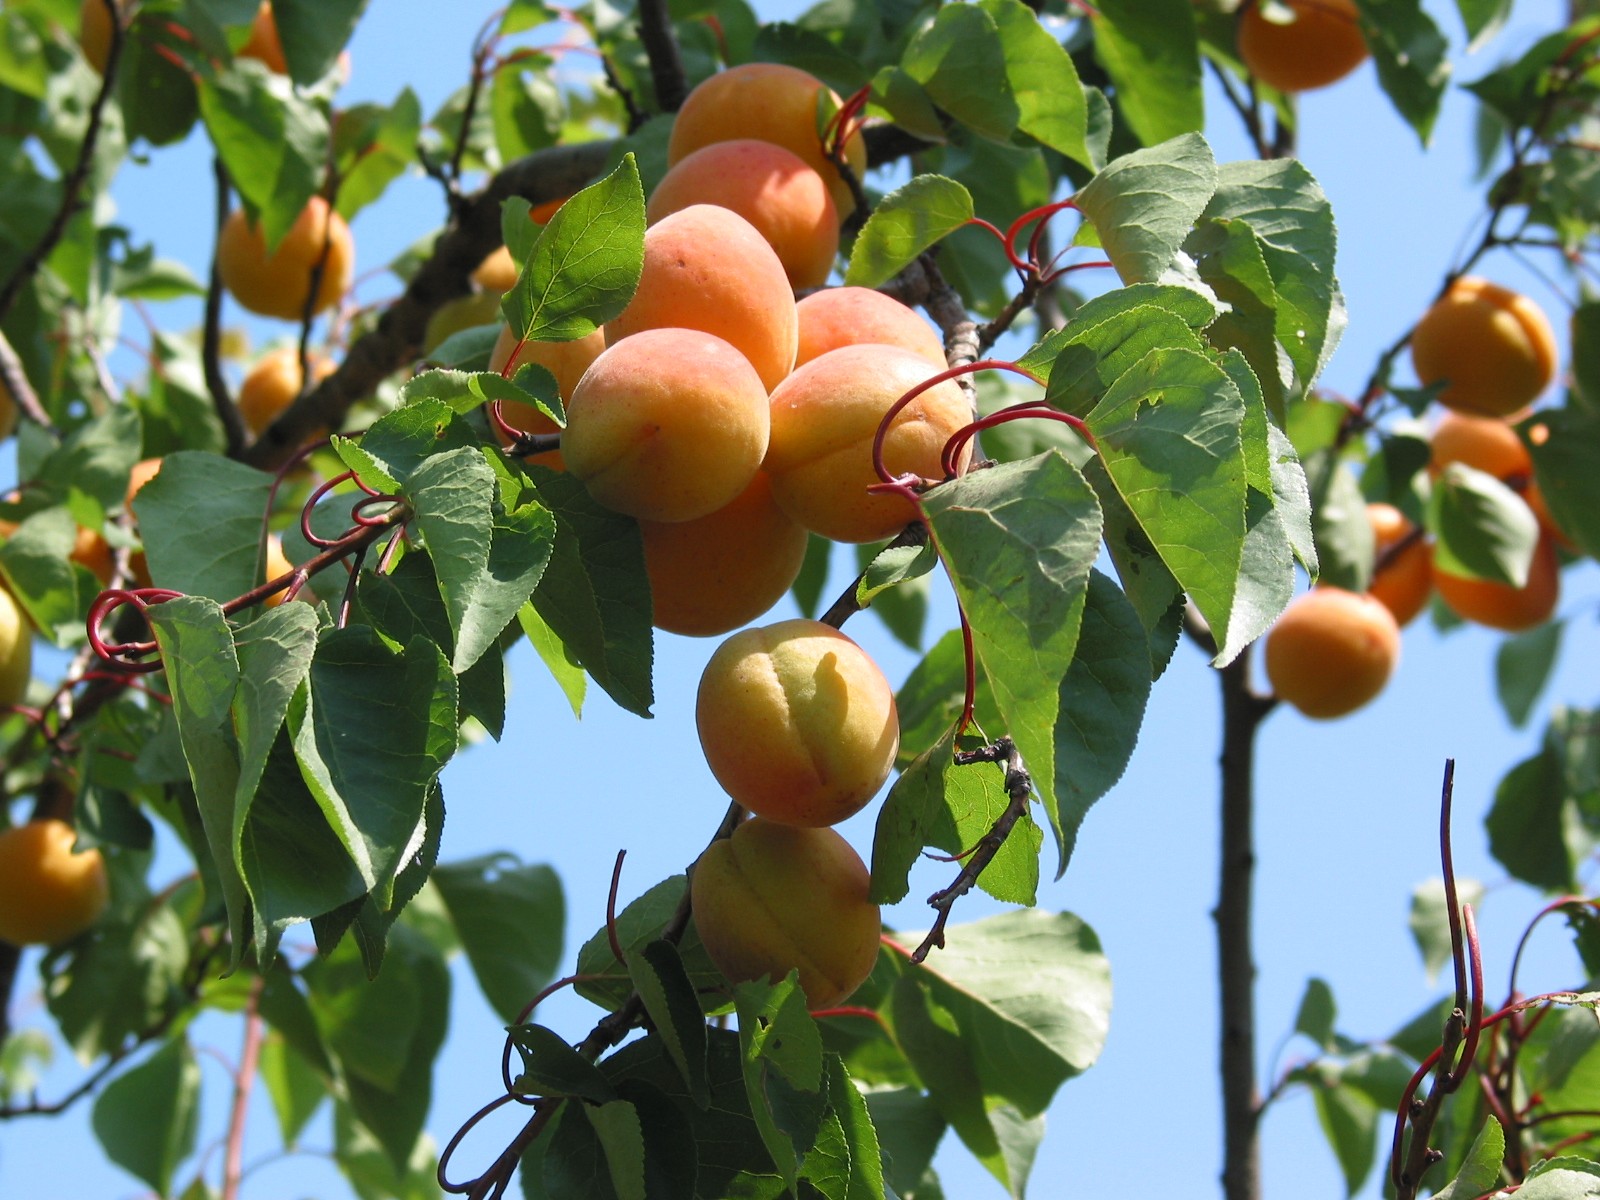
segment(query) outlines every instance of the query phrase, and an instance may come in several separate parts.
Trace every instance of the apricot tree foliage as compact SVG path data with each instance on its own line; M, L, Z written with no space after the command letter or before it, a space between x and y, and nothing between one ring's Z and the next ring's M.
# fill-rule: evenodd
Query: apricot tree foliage
M932 1149L950 1129L1012 1195L1022 1195L1052 1097L1096 1059L1110 1019L1109 965L1084 921L1036 907L1041 875L1069 870L1078 828L1135 752L1147 698L1185 635L1216 662L1236 753L1273 705L1248 684L1250 649L1288 606L1303 573L1360 591L1380 569L1362 498L1394 503L1473 581L1520 586L1544 543L1515 486L1464 466L1429 491L1426 446L1402 421L1439 392L1392 379L1405 336L1349 401L1315 391L1346 319L1335 269L1335 214L1293 148L1295 101L1252 80L1235 54L1235 6L1185 0L820 6L798 22L761 24L741 0L559 9L518 1L485 20L459 92L430 116L407 88L389 104L340 105L341 55L362 0L277 0L285 74L247 53L256 0L17 0L0 17L8 216L0 230L0 379L22 415L0 575L43 639L69 652L64 676L34 681L0 719L7 818L68 818L109 864L111 905L94 929L40 960L53 1027L91 1065L80 1089L60 1101L20 1096L31 1043L0 1022L0 1115L18 1121L88 1100L105 1153L160 1194L214 1194L194 1164L197 1070L187 1022L204 1007L243 1009L288 1144L331 1102L338 1160L359 1195L502 1194L517 1170L526 1196L938 1196ZM901 687L899 759L870 850L872 901L900 900L925 850L956 856L925 936L886 932L869 978L843 1005L809 1012L798 977L730 984L699 941L684 873L626 899L580 898L596 929L563 979L554 874L511 859L453 860L440 771L475 733L505 733L505 651L526 637L574 708L590 685L641 718L653 708L651 577L639 521L600 504L577 477L541 464L560 436L505 425L513 404L564 424L563 389L542 365L488 370L498 323L456 332L421 358L429 322L502 244L518 270L498 309L515 345L575 343L623 315L645 271L646 198L667 169L676 112L695 82L747 60L801 65L835 89L815 112L815 149L848 188L838 278L924 307L973 408L915 476L884 465L894 415L944 378L896 381L891 408L849 435L873 471L834 498L901 512L844 594L823 610L815 548L794 586L802 607L835 627L874 613L920 646L919 594L935 571L949 579L963 614ZM1524 1195L1577 1196L1594 1169L1561 1156L1600 1102L1562 1037L1582 992L1526 1002L1486 1012L1471 917L1452 893L1418 918L1430 953L1445 939L1459 979L1454 1008L1371 1048L1334 1033L1331 999L1313 984L1297 1027L1322 1053L1282 1086L1311 1086L1352 1189L1373 1166L1380 1110L1399 1108L1391 1170L1411 1196L1436 1144L1456 1196L1518 1182ZM214 151L217 231L238 205L277 246L313 203L351 218L414 167L439 181L442 229L394 266L406 289L391 305L315 322L308 287L296 352L338 362L258 434L241 418L228 377L221 266L200 282L93 204L129 153L153 155L197 130ZM1510 243L1593 270L1592 148L1600 24L1588 17L1472 86L1506 136L1512 162L1488 192L1489 233L1449 279ZM476 1176L421 1136L456 946L509 1030L497 1108L521 1106L526 1123ZM1542 756L1512 772L1490 822L1502 862L1521 879L1569 893L1595 826L1584 717L1565 716ZM1248 784L1225 763L1223 957L1226 1188L1253 1198L1260 1097L1250 1021ZM1573 321L1571 392L1523 432L1552 519L1577 557L1600 550L1595 304ZM1446 40L1416 0L1358 0L1362 34L1399 116L1427 139L1447 80ZM200 338L151 329L148 375L122 390L104 362L125 307L180 294L206 298ZM1203 135L1202 69L1215 74L1260 158L1218 163ZM1555 650L1538 632L1507 649L1506 692L1530 705ZM572 986L598 1007L590 1030L539 1025L533 1008L554 986ZM193 858L193 875L155 891L145 873L158 825ZM1436 1116L1503 1030L1513 1067ZM973 886L1018 908L974 923L954 912ZM115 8L104 54L87 61L75 35ZM1595 970L1593 906L1562 900L1588 955ZM1470 36L1491 37L1498 7L1460 2ZM574 44L605 65L599 81L561 69ZM85 533L113 549L105 579L79 553ZM268 534L280 533L294 571L266 572ZM217 1192L239 1195L241 1171L232 1139ZM706 842L747 829L735 804ZM316 953L285 946L285 933L308 924ZM135 464L162 462L130 505ZM263 604L309 585L317 604ZM0 947L8 987L21 956Z

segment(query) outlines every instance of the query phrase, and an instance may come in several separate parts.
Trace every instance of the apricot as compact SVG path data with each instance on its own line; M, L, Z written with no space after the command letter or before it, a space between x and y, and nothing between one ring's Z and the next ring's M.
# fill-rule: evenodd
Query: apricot
M86 59L96 72L103 75L109 56L112 33L112 19L104 0L82 0L80 7L80 21L78 41ZM122 11L122 1L118 0L118 10Z
M509 371L505 368L517 341L508 327L502 327L491 353L489 370L513 375L522 365L530 363L545 367L555 378L563 405L569 404L577 384L589 366L605 348L604 332L598 329L584 337L564 342L527 341L522 344ZM556 423L533 404L507 400L501 406L501 417L512 428L531 433L555 433L560 431ZM559 470L566 469L562 453L558 450L539 456L539 463Z
M288 66L270 0L262 0L253 20L248 37L236 53L237 58L251 58L260 61L271 71L278 74L288 74Z
M518 275L518 268L508 249L503 244L488 255L472 273L471 278L475 285L484 292L499 297L515 285Z
M1240 12L1236 45L1241 60L1256 79L1282 92L1295 93L1328 86L1354 71L1368 56L1368 49L1360 30L1357 10L1352 0L1278 0L1294 14L1294 20L1282 24L1263 15L1258 0L1248 0Z
M819 118L819 98L825 90L836 108L840 98L811 74L796 67L774 63L749 63L729 68L707 78L690 92L675 117L668 144L668 163L673 166L698 149L717 142L750 138L774 143L790 150L824 178L841 218L849 215L856 207L850 189L824 151ZM858 129L844 143L845 160L859 180L868 167L865 139Z
M1423 384L1447 383L1437 398L1443 405L1460 412L1500 417L1512 415L1532 402L1553 380L1558 356L1554 332L1542 310L1529 298L1480 278L1467 276L1457 279L1443 296L1428 309L1411 334L1411 353L1415 371Z
M794 969L812 1010L834 1007L864 983L877 960L881 923L878 906L870 900L870 872L848 842L833 830L785 826L756 817L738 826L731 836L708 847L692 871L691 899L697 932L714 964L730 981L781 980Z
M0 442L10 436L15 430L17 419L17 407L14 399L9 389L0 383Z
M652 223L693 204L719 205L743 216L774 249L794 290L822 287L831 272L838 251L839 221L837 209L821 176L792 152L772 143L747 138L713 143L689 154L671 168L653 191L647 207L647 219Z
M1460 463L1484 472L1500 480L1526 479L1532 472L1532 461L1528 450L1512 426L1501 418L1475 416L1446 410L1430 437L1430 472L1436 476L1450 463Z
M771 395L772 433L764 468L773 476L774 494L781 506L806 528L834 540L868 542L890 537L918 517L914 504L897 495L869 494L867 489L880 481L872 462L872 442L884 415L905 392L937 373L931 362L895 346L855 345L833 350L795 370ZM942 478L941 453L950 436L971 422L971 411L964 394L954 381L945 381L922 393L895 416L884 442L883 460L891 475L911 473L934 479ZM962 453L960 467L970 459L970 444Z
M539 225L547 224L569 197L561 197L532 206L529 212L529 217L532 222Z
M905 304L873 289L843 285L818 291L801 299L797 305L799 340L796 367L842 346L861 344L895 345L917 354L942 371L947 364L943 341L933 326Z
M241 416L253 436L259 436L300 396L302 377L298 352L293 347L283 347L268 352L259 359L246 376L238 393L237 402ZM314 385L335 371L335 365L329 358L313 355L310 360Z
M573 391L561 444L567 469L584 482L594 500L607 507L645 520L686 521L712 513L733 501L752 481L766 448L770 419L765 390L755 370L734 346L711 334L690 329L650 329L611 345L594 360Z
M878 666L856 643L833 627L813 620L795 619L741 631L724 641L708 662L697 692L696 719L702 748L714 776L729 795L754 813L780 823L816 827L832 826L863 808L887 779L900 741L894 693Z
M32 654L32 628L22 609L10 592L0 586L0 709L22 702L31 676Z
M1383 689L1400 656L1400 631L1392 612L1374 597L1319 585L1292 601L1267 634L1264 655L1267 674L1276 695L1310 718L1325 719L1343 716L1367 704Z
M137 461L131 469L126 497L126 503L130 508L137 493L157 475L161 468L162 460L158 457Z
M1415 527L1396 507L1386 504L1368 504L1367 512L1374 535L1376 562L1368 593L1387 607L1400 627L1404 627L1418 615L1427 604L1432 592L1432 555L1427 542L1421 537L1416 537L1391 556L1390 549L1411 536Z
M1560 591L1559 565L1552 540L1546 535L1539 540L1523 587L1486 580L1470 579L1444 571L1434 564L1434 585L1447 606L1465 620L1508 632L1520 632L1541 625L1554 614Z
M68 823L55 819L41 819L0 831L0 940L16 945L48 945L68 941L89 930L104 911L109 899L109 885L103 857L97 848L74 854L75 831Z
M264 571L262 582L269 582L288 574L294 567L285 554L280 535L272 534L267 537L264 559ZM277 607L285 601L285 591L271 593L262 603L265 608ZM295 599L313 603L317 599L309 586L302 586L296 594Z
M759 471L749 485L733 502L703 517L683 522L640 521L646 568L650 581L655 627L687 636L712 636L728 632L763 615L787 592L801 569L808 543L808 533L779 508L772 496L770 477Z
M85 567L105 585L109 585L114 568L113 553L110 546L100 532L80 526L76 530L74 548L69 554L69 560ZM0 519L0 543L12 536L18 528L17 522Z
M222 283L243 307L256 314L300 321L310 286L311 275L322 258L326 242L327 257L316 293L314 312L321 312L335 303L351 285L355 248L346 222L321 196L313 196L270 256L261 229L239 208L230 213L219 236L217 254Z
M604 328L608 347L642 330L672 327L698 329L728 341L746 357L770 391L792 370L798 338L794 299L787 275L775 252L750 223L727 208L698 204L667 215L647 230L644 241L644 264L638 288L624 311Z

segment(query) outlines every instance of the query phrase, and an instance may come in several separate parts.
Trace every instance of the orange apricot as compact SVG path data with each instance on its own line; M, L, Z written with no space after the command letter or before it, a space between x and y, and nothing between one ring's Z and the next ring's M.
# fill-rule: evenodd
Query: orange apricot
M268 352L259 359L246 376L239 390L237 401L241 416L253 436L258 436L275 421L300 395L302 380L298 351L292 347L282 347ZM336 364L325 356L313 355L310 362L314 385L335 371Z
M1266 636L1264 659L1267 674L1276 695L1307 716L1323 720L1343 716L1367 704L1383 689L1400 656L1400 630L1391 611L1374 597L1320 585L1301 595L1283 612Z
M584 337L564 342L527 341L523 343L508 373L505 367L518 340L503 326L491 352L489 370L514 375L517 368L530 363L545 367L555 378L563 405L570 403L574 389L588 367L606 347L603 331L597 329ZM531 433L557 433L560 428L534 404L506 400L501 406L501 417L511 428ZM539 463L559 470L566 469L561 451L557 450L538 456Z
M865 807L888 777L900 742L894 692L875 662L849 637L818 620L794 619L736 632L719 646L704 671L697 694L696 719L702 748L714 776L729 795L754 813L780 823L816 827L835 825Z
M1524 585L1520 588L1504 583L1463 577L1444 571L1435 563L1434 583L1439 595L1450 609L1465 620L1508 632L1526 631L1544 623L1554 613L1560 594L1559 563L1550 537L1540 537Z
M541 225L547 224L569 197L561 197L532 206L529 212L529 218L533 223Z
M0 940L15 945L49 945L68 941L87 931L98 919L109 901L109 885L103 858L98 848L74 854L75 831L68 823L55 819L41 819L0 831Z
M1436 476L1449 464L1458 462L1486 473L1502 481L1527 478L1532 473L1532 461L1528 450L1512 426L1501 418L1475 416L1446 410L1430 437L1430 473Z
M880 482L872 461L872 442L885 414L904 393L937 373L933 365L912 352L891 345L853 345L830 351L794 371L771 395L772 432L764 468L771 474L777 502L803 526L826 537L845 542L868 542L890 537L918 517L914 505L900 496L868 493L869 487ZM912 473L931 479L942 479L941 454L947 440L972 420L968 401L955 381L944 381L918 396L895 416L883 444L883 461L891 476ZM970 445L962 451L961 468L970 457Z
M1418 378L1425 384L1447 383L1437 398L1446 407L1465 413L1501 417L1513 415L1536 399L1553 380L1558 356L1554 331L1542 310L1528 297L1477 277L1463 276L1422 316L1411 336L1411 355Z
M765 979L776 983L794 969L811 1010L830 1008L842 1002L866 980L877 960L881 923L878 906L870 900L870 873L848 842L833 830L780 825L757 817L740 824L729 837L715 842L702 854L691 874L691 899L696 929L713 963L732 982Z
M728 341L746 357L770 391L792 370L798 338L793 293L778 256L749 222L728 209L700 203L670 214L647 229L644 242L644 265L638 288L624 311L605 326L606 343L611 346L642 330L671 327L698 329Z
M837 209L821 176L793 153L776 144L753 139L736 139L707 145L688 155L671 168L653 191L647 207L647 219L653 224L669 214L696 204L711 204L730 209L746 219L774 249L794 290L821 287L827 280L838 252L839 224Z
M1388 608L1399 626L1404 627L1425 608L1432 593L1432 555L1425 538L1413 535L1415 528L1399 509L1387 504L1368 504L1367 511L1374 535L1376 563L1367 592Z
M515 285L518 275L517 265L507 248L503 244L488 255L471 274L472 281L482 291L497 296L503 295Z
M22 702L31 676L32 654L32 627L22 609L10 592L0 586L0 710Z
M807 531L780 509L773 498L770 477L759 470L749 486L731 503L703 517L685 522L639 521L646 567L650 581L655 627L692 637L723 634L763 615L785 594L799 573L808 545Z
M676 115L668 143L668 165L674 165L701 147L722 141L750 138L771 142L790 150L825 179L840 217L848 216L856 207L850 189L824 151L818 118L820 96L825 90L836 108L840 99L806 70L778 63L749 63L729 68L707 78L690 92ZM844 158L859 181L868 167L865 140L858 129L845 141Z
M80 7L80 20L78 42L88 63L103 76L109 56L112 33L112 18L104 0L82 0ZM118 0L117 6L120 12L123 7L122 0Z
M861 344L895 345L919 355L941 370L947 365L943 341L935 328L908 306L874 289L844 286L821 290L801 299L797 304L799 339L796 367L842 346Z
M248 37L235 56L239 58L253 58L263 63L269 70L278 74L288 74L288 66L270 0L262 0L253 20Z
M720 338L696 329L647 329L608 347L588 368L573 391L561 445L567 469L583 481L594 499L604 506L645 520L684 521L707 515L733 501L752 481L766 448L770 418L765 391L755 370L737 349Z
M128 489L126 495L126 504L131 506L137 493L157 475L161 468L162 460L158 457L141 460L131 468Z
M228 214L217 245L218 266L224 286L244 308L256 314L300 321L315 268L326 257L316 294L314 312L321 312L335 303L350 287L354 263L354 247L347 223L321 196L313 196L270 256L261 229L239 208Z
M1241 59L1254 78L1280 91L1294 93L1326 87L1354 71L1368 56L1368 49L1360 31L1359 14L1352 0L1278 0L1293 13L1293 20L1281 23L1264 15L1258 0L1248 0L1240 11L1236 46Z

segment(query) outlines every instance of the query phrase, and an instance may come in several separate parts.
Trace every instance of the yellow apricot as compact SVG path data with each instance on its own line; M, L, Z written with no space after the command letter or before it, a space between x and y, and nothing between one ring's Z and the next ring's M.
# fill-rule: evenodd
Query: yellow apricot
M652 224L673 212L701 203L728 208L746 219L774 249L794 290L820 287L827 281L838 251L839 215L822 176L791 152L773 143L751 139L736 139L707 145L688 155L671 168L656 187L647 205L647 218Z
M288 74L288 67L279 32L277 28L270 0L262 0L253 20L247 40L236 53L237 58L253 58L263 63L270 71L280 74Z
M644 265L638 288L624 311L604 328L608 347L642 330L672 327L698 329L728 341L746 357L770 391L792 370L798 338L793 293L778 256L750 223L729 209L700 203L667 215L647 230L644 242Z
M785 826L756 817L738 826L730 837L716 842L702 854L691 876L691 899L697 932L714 964L731 982L766 979L777 983L794 969L811 1010L830 1008L842 1002L866 980L877 959L881 926L879 907L870 900L870 873L848 842L833 830Z
M905 304L873 289L843 285L818 291L801 299L797 305L799 340L796 367L842 346L861 344L895 345L919 355L941 370L948 364L942 340L935 328Z
M1368 57L1368 49L1360 31L1359 14L1352 0L1278 0L1293 13L1293 20L1282 24L1263 15L1258 0L1247 0L1238 17L1237 48L1241 59L1254 78L1280 91L1294 93L1328 86L1352 72Z
M1376 562L1368 593L1389 609L1398 626L1404 627L1425 608L1432 593L1432 556L1428 543L1421 537L1414 537L1402 548L1391 554L1391 549L1412 535L1414 527L1399 509L1387 504L1368 504L1367 512L1374 535Z
M31 676L32 644L32 628L25 614L10 592L0 586L0 709L22 702Z
M518 275L517 265L503 244L488 255L472 273L471 279L482 291L498 297L508 291L515 285Z
M217 245L218 266L224 286L245 309L258 314L296 321L301 320L314 268L323 260L324 244L327 252L313 311L319 313L335 303L350 287L354 263L354 246L347 224L320 196L313 196L270 256L260 227L249 219L241 208L230 213L224 224Z
M1486 580L1470 579L1447 572L1434 563L1434 584L1440 596L1449 608L1465 620L1508 632L1518 632L1534 628L1550 618L1559 600L1560 586L1559 562L1551 539L1546 535L1539 540L1523 587Z
M260 436L300 395L302 378L298 353L294 347L282 347L268 352L259 359L246 376L240 388L237 401L241 416L253 436ZM319 382L334 371L336 364L326 357L314 355L309 359L314 383Z
M763 615L785 594L799 573L808 546L807 532L779 508L772 496L770 477L760 471L735 501L703 517L685 522L640 521L646 568L650 581L655 627L692 637L723 634Z
M1506 418L1530 404L1553 380L1558 356L1554 332L1544 313L1530 298L1482 279L1468 276L1456 280L1444 295L1425 313L1411 334L1411 355L1418 378L1425 384L1447 383L1437 398L1446 407L1466 413Z
M1309 717L1325 719L1343 716L1367 704L1383 689L1400 656L1400 630L1391 611L1374 597L1319 585L1292 601L1267 634L1264 657L1266 672L1276 695Z
M770 417L764 388L755 370L734 346L711 334L689 329L648 329L610 346L596 358L573 391L561 445L568 470L583 481L597 503L645 520L684 521L708 515L732 501L750 484L766 450Z
M729 795L754 813L780 823L815 827L832 826L863 808L888 778L900 740L893 690L874 661L848 636L816 620L794 619L741 631L724 641L707 664L697 692L696 719L702 748L714 776Z
M73 827L57 819L42 819L0 831L0 940L16 945L49 945L68 941L87 931L106 908L109 897L108 879L101 852L94 848L75 855L72 850L76 837Z
M668 165L674 165L701 147L722 141L750 138L771 142L790 150L825 179L840 217L848 216L856 206L849 188L825 154L818 122L819 96L826 90L836 108L840 99L811 74L796 67L774 63L749 63L731 67L707 78L690 92L675 117L668 145ZM858 129L845 142L845 160L859 180L863 177L868 166L865 140Z
M764 468L773 476L774 493L780 505L803 526L826 537L847 542L869 542L892 536L918 516L912 503L896 495L869 494L867 489L880 481L872 462L872 441L885 414L904 393L938 373L932 364L910 351L895 346L853 345L830 351L795 370L771 395L772 433ZM964 394L954 381L945 381L924 392L897 414L884 441L883 460L891 476L912 473L931 479L942 478L941 453L948 438L969 423L972 415ZM961 467L970 459L970 444L961 454Z
M280 535L270 534L267 540L265 549L263 582L268 582L279 578L290 572L294 567L285 554ZM285 591L277 591L268 596L262 603L265 608L276 607L285 601ZM316 597L309 586L302 586L295 596L297 600L315 603Z
M525 341L508 372L506 366L517 340L506 326L502 328L491 352L489 370L514 375L517 368L529 363L545 367L555 378L563 405L569 404L578 382L589 366L605 348L604 332L598 329L584 337L564 342ZM508 401L501 404L501 418L512 428L531 433L557 433L559 429L555 422L534 405L517 401ZM561 451L557 450L539 456L538 461L543 465L560 470L566 469Z

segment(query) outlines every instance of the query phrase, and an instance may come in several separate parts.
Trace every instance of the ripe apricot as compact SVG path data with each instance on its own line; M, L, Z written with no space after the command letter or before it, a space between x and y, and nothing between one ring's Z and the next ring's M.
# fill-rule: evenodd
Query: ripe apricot
M750 484L765 452L770 418L765 391L755 370L734 346L711 334L689 329L649 329L610 346L596 358L573 391L562 446L567 469L583 481L594 499L607 507L645 520L684 521L707 515L728 504Z
M77 837L72 827L59 819L42 819L0 831L0 940L16 945L55 944L73 939L88 930L106 908L109 897L108 877L100 850L92 849L76 854L71 850Z
M884 415L905 392L937 373L931 362L895 346L853 345L831 351L795 370L771 395L772 433L764 468L773 476L774 493L780 505L806 528L837 541L868 542L890 537L916 518L915 506L902 497L867 492L879 480L872 463L872 441ZM968 401L955 381L945 381L924 392L897 414L884 441L883 460L891 475L910 473L941 479L940 455L948 438L972 420ZM963 450L961 466L970 458L970 446Z
M569 404L578 382L589 366L605 348L604 332L598 329L584 337L564 342L524 341L508 374L513 374L522 365L530 363L545 367L555 378L563 405ZM555 422L534 405L517 401L508 401L501 404L501 417L512 428L531 433L557 433L559 429ZM489 367L491 371L503 372L517 340L507 327L502 327L491 353ZM566 469L562 453L557 450L539 456L539 463L559 470Z
M265 548L263 582L275 580L290 572L295 565L288 560L283 548L281 537L275 533L268 536ZM279 591L271 594L262 602L265 608L275 607L284 602L286 591ZM309 586L302 586L295 596L297 600L315 603L316 598Z
M799 345L796 368L828 352L846 345L867 344L894 345L917 354L941 370L947 365L943 341L933 326L905 304L873 289L845 286L820 290L797 302Z
M1434 585L1447 606L1463 619L1507 632L1520 632L1541 625L1554 613L1560 594L1559 564L1551 538L1544 536L1539 540L1523 587L1486 580L1470 579L1444 571L1435 564Z
M259 436L300 396L302 379L298 351L291 347L282 347L268 352L259 359L246 376L239 391L237 401L241 416L253 436ZM309 359L314 385L335 371L335 364L326 357L314 355Z
M1532 462L1528 450L1512 426L1501 418L1475 416L1446 410L1430 437L1430 472L1436 476L1449 464L1458 462L1486 473L1502 481L1527 478L1532 472Z
M1427 542L1420 536L1413 537L1414 526L1396 507L1386 504L1368 504L1367 512L1374 535L1376 563L1367 592L1388 608L1399 626L1403 627L1416 617L1427 604L1432 592L1432 556ZM1412 539L1402 548L1391 553L1392 548L1408 538Z
M1411 355L1418 378L1425 384L1447 383L1437 398L1445 406L1463 413L1502 417L1516 413L1536 399L1554 378L1557 356L1555 334L1543 311L1530 298L1480 278L1467 276L1457 279L1443 296L1428 309L1411 334Z
M1400 656L1400 630L1391 611L1374 597L1319 585L1292 601L1267 634L1264 657L1267 674L1276 695L1309 717L1325 719L1343 716L1371 701L1384 687Z
M839 221L837 209L821 176L792 152L773 143L752 139L738 139L708 144L688 155L671 168L653 191L647 207L647 218L652 224L673 212L704 202L730 209L749 221L775 251L794 290L822 287L831 272L838 251Z
M781 980L794 969L812 1010L834 1007L863 984L877 960L881 923L878 906L870 900L870 872L848 842L833 830L780 825L757 817L738 825L731 836L708 847L692 871L691 899L697 932L714 964L730 981Z
M9 592L0 586L0 709L22 702L31 676L32 642L32 628L19 604Z
M327 253L316 295L314 312L321 312L336 302L351 285L355 248L346 222L321 196L313 196L270 256L261 229L239 208L228 214L217 245L218 266L224 286L244 308L260 315L298 321L302 317L313 271L322 260L325 242Z
M1280 91L1294 93L1326 87L1354 71L1368 56L1368 49L1360 30L1358 13L1353 0L1278 0L1294 14L1294 20L1282 24L1263 15L1258 0L1247 0L1238 17L1237 48L1241 59L1254 78Z
M698 329L728 341L746 357L770 391L792 370L798 338L793 293L779 257L750 223L729 209L699 203L666 216L647 230L644 242L644 264L638 288L624 311L605 327L606 343L611 346L642 330L672 327Z
M112 35L112 19L104 0L82 0L80 7L80 21L78 41L88 63L99 73L103 75L108 60ZM122 2L118 1L118 10L122 10Z
M702 518L681 522L640 521L646 568L650 581L655 627L692 637L723 634L763 615L785 594L799 573L808 543L807 532L779 508L772 496L770 477L760 471L735 501Z
M288 74L288 66L270 0L262 0L253 20L248 38L236 53L237 58L253 58L263 63L270 71L280 74Z
M502 245L488 255L471 274L472 281L484 292L499 297L515 285L518 275L517 265L506 246Z
M131 469L126 499L126 503L130 508L137 493L160 472L162 460L158 457L137 461Z
M701 147L722 141L751 138L775 143L793 152L825 179L840 217L848 216L856 206L849 188L825 154L818 121L819 97L826 90L836 108L840 99L817 78L796 67L774 63L749 63L729 68L707 78L690 92L675 117L668 144L668 165L674 165ZM865 139L857 129L845 142L844 158L858 179L864 175L868 165Z
M715 778L736 801L757 814L782 823L818 827L833 825L863 808L889 776L900 738L893 691L877 665L853 640L832 627L813 620L795 619L741 631L724 641L707 664L697 692L696 717L702 748Z

